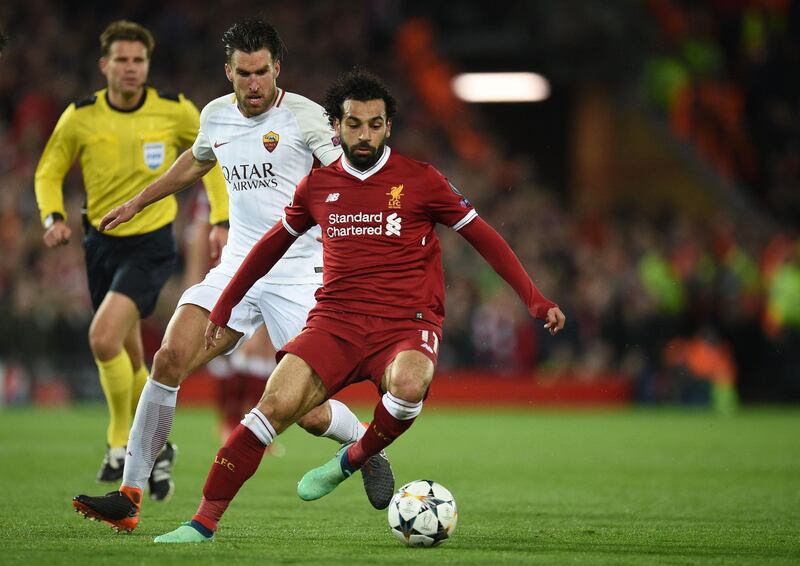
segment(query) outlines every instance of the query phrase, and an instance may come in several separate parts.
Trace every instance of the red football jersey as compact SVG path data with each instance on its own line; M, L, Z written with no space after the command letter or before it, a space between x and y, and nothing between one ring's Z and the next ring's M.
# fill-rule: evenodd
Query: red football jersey
M297 236L318 224L321 228L323 240L324 271L323 286L317 293L315 310L352 312L389 318L412 318L426 320L441 327L444 316L444 284L440 245L434 229L438 222L459 231L478 215L471 205L432 165L405 157L387 148L375 166L363 172L352 167L342 158L327 167L313 170L298 185L292 202L285 210L283 225L291 234Z

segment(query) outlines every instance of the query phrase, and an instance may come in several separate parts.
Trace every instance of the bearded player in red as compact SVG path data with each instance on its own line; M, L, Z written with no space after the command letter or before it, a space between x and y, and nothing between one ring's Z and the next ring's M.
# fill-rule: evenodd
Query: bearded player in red
M205 345L211 349L222 335L231 312L252 285L270 270L299 236L318 223L323 231L324 285L316 294L317 304L309 313L305 329L278 353L279 362L252 417L239 424L218 453L208 475L199 509L191 522L156 538L155 542L200 542L211 540L222 515L244 482L255 472L268 444L291 424L349 384L369 378L383 394L367 432L358 442L343 447L331 461L307 473L298 484L298 494L304 501L322 498L408 429L419 414L434 372L444 315L444 286L440 246L434 229L437 222L458 231L515 290L534 317L544 320L545 326L553 336L564 327L565 317L560 308L540 293L505 240L477 215L472 206L434 166L394 153L387 144L397 103L377 76L355 70L339 78L325 97L325 109L342 145L344 156L326 168L315 169L300 182L283 218L253 248L211 311Z

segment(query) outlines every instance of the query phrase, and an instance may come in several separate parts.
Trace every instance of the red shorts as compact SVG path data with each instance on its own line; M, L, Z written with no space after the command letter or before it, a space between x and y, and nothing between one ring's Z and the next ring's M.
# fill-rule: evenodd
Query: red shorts
M309 364L320 377L327 390L328 398L350 384L370 379L380 391L384 371L401 351L414 350L423 353L436 365L441 331L439 327L423 320L394 319L340 312L312 312L303 331L285 345L277 354L278 361L287 353L295 354Z

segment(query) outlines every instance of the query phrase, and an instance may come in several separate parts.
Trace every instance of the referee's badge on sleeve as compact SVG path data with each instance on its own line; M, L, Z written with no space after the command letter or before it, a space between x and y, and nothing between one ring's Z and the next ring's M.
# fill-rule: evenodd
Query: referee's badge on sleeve
M147 142L143 144L143 154L145 163L149 169L154 170L159 169L165 161L166 146L164 142Z

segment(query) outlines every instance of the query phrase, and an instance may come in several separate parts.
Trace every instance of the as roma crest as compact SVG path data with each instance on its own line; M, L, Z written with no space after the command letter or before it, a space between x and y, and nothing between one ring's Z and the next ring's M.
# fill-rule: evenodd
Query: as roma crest
M264 146L270 153L274 151L277 146L279 142L280 138L279 134L273 131L271 131L263 135L262 140Z

